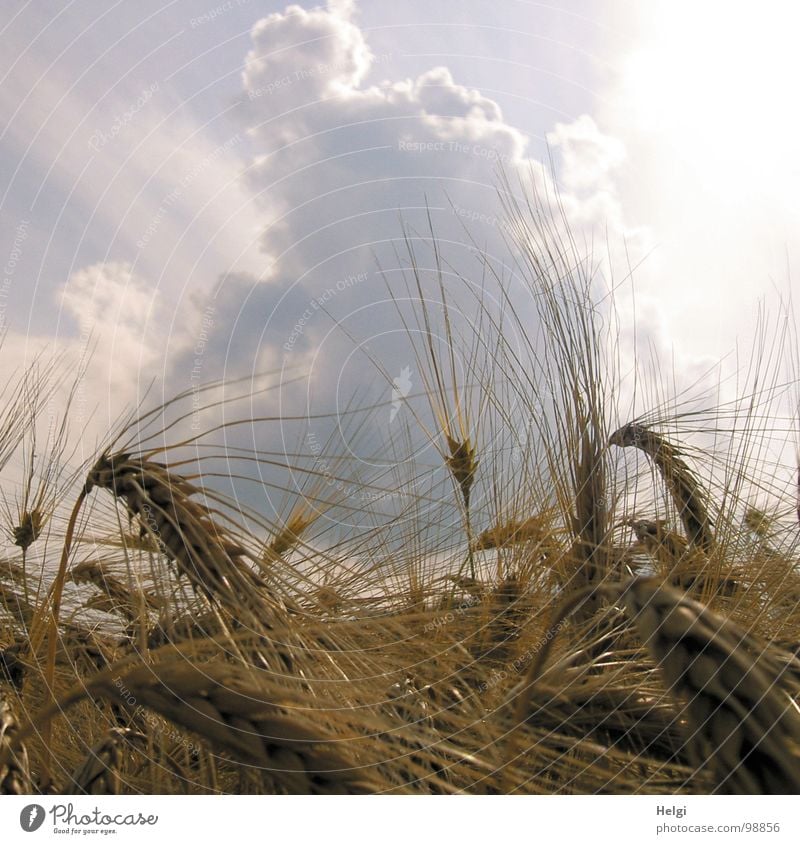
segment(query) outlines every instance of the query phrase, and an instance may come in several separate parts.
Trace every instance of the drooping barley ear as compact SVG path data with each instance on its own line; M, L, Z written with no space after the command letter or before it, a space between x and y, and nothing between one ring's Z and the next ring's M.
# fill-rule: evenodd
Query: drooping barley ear
M686 539L676 532L670 530L665 519L648 519L626 518L620 524L631 527L636 538L636 542L632 549L645 551L652 559L659 571L664 570L668 573L671 582L683 588L689 588L684 581L687 573L686 561L692 557L693 553ZM707 562L703 556L702 564Z
M653 462L658 469L671 496L690 542L708 553L715 547L714 526L706 506L706 493L692 471L680 455L679 449L661 436L640 423L630 423L620 428L611 435L609 443L621 447L634 447L643 451Z
M246 552L214 518L208 508L190 497L203 492L188 480L170 470L167 466L123 453L102 456L89 473L86 483L87 493L95 487L107 490L123 501L130 514L138 518L143 531L153 535L181 575L187 577L195 591L214 603L222 604L235 616L240 616L244 608L252 616L264 621L265 595L263 584L258 580L244 561Z
M308 711L299 697L276 703L248 669L222 662L195 665L182 659L134 669L121 675L106 671L34 717L32 724L38 728L88 695L101 696L134 710L142 706L199 737L214 749L224 753L234 760L260 768L267 793L309 794L359 794L374 793L382 789L382 780L368 768L359 766L342 739L318 726L321 720ZM15 738L17 743L33 730L33 726Z
M85 760L76 770L71 777L72 783L64 792L70 794L79 793L101 795L119 795L121 790L120 771L126 749L133 743L139 744L146 747L147 739L145 735L128 728L112 728L89 752Z
M628 519L621 522L632 527L637 538L636 546L646 551L656 564L659 573L666 574L668 583L682 590L692 593L703 600L713 597L733 597L740 589L740 580L735 569L720 566L713 574L709 573L708 557L697 548L690 546L684 537L668 528L665 520Z
M130 589L117 577L109 572L104 565L93 560L87 560L70 569L68 579L75 583L90 583L98 588L102 594L92 596L84 606L107 612L120 613L127 621L134 622L141 619L143 612L160 609L163 603L157 597L142 589Z
M623 589L622 601L670 690L685 706L685 716L690 725L687 743L697 768L705 768L713 774L719 791L740 794L800 794L800 712L784 682L788 666L747 631L676 590L659 584L653 579L636 578Z
M142 610L156 610L162 604L156 597L142 590L130 589L117 577L109 572L103 564L95 561L88 560L78 564L69 571L68 580L81 584L89 583L97 587L104 594L96 597L87 604L106 611L119 612L130 621L138 619Z
M24 745L18 739L19 725L8 703L0 697L0 794L9 795L31 794L33 792L27 752Z
M190 611L175 617L169 607L165 607L160 613L153 626L147 630L147 640L148 648L154 650L170 642L174 644L184 640L212 638L223 633L218 613L211 610L199 613Z
M628 518L623 520L621 524L632 528L637 541L635 547L644 550L656 560L665 563L670 569L686 557L688 550L688 543L683 537L669 529L665 519L646 519Z

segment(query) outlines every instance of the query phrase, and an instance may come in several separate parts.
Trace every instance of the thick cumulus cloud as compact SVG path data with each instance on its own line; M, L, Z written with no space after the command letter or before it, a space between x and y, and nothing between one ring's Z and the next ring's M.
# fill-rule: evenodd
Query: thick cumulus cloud
M301 367L309 373L297 412L344 407L355 394L364 402L389 401L405 371L412 391L421 387L416 361L398 313L417 290L408 288L409 244L421 271L423 287L436 297L433 268L437 261L427 236L434 231L445 282L456 305L457 331L468 337L479 299L498 295L486 281L481 255L488 255L512 285L498 184L503 172L514 186L519 176L551 192L547 170L528 157L528 138L505 120L499 105L476 89L459 84L447 67L433 67L414 78L388 80L381 77L386 57L374 54L354 19L353 3L332 3L324 10L291 6L258 22L252 30L252 47L245 60L239 116L255 155L243 176L264 224L260 242L265 267L259 276L240 273L224 276L212 297L217 316L205 360L209 373L230 376L272 368ZM589 117L581 117L574 125L557 125L549 140L564 169L563 202L571 218L580 226L624 229L609 174L624 158L621 146L603 136ZM185 374L190 368L185 361L178 369Z

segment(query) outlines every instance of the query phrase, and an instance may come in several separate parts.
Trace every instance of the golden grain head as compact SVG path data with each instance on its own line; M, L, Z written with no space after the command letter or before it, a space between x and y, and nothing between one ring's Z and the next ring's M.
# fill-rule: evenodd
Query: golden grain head
M446 433L446 439L449 451L446 462L461 491L464 502L468 505L472 486L476 475L478 462L476 458L476 450L468 438L461 441L455 439Z
M29 512L27 510L23 513L19 524L13 528L14 544L26 551L39 537L44 525L44 516L37 508Z
M784 682L785 668L765 644L728 619L722 617L678 591L650 579L636 579L624 591L624 602L669 688L685 704L688 721L688 742L698 766L709 767L714 773L719 790L735 793L800 793L800 712Z
M523 520L512 519L489 528L481 533L474 541L474 550L488 550L507 547L528 542L541 541L547 537L547 527L546 522L541 516L532 516Z

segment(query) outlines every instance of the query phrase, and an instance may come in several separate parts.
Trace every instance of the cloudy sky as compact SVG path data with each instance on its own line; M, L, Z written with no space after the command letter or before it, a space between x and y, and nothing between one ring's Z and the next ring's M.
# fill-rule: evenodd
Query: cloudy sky
M154 377L166 396L204 380L286 368L306 373L302 389L322 406L344 405L364 380L364 360L372 362L388 403L393 379L413 365L396 346L397 307L386 293L403 264L402 227L414 238L432 225L447 263L470 279L480 273L474 245L504 266L503 228L496 190L500 173L535 173L551 166L573 226L605 244L618 262L625 255L637 269L625 295L635 294L638 342L655 349L689 381L739 345L747 353L760 300L775 314L779 297L788 297L800 257L800 170L796 92L800 58L793 41L800 17L787 3L570 0L546 4L522 0L379 0L284 6L271 0L70 0L56 6L43 0L9 0L0 31L0 305L6 361L19 365L53 342L77 359L89 344L94 350L87 376L89 402L99 408L86 432L99 435L124 405L136 402ZM431 263L422 243L418 260Z

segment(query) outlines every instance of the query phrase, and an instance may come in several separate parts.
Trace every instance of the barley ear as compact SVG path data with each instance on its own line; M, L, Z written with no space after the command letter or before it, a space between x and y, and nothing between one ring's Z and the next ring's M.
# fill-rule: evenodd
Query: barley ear
M733 622L718 615L677 590L658 584L654 579L634 579L624 590L622 601L669 688L684 706L689 726L687 744L698 768L708 768L715 777L718 791L742 794L800 794L800 711L783 681L787 665L776 659L769 648Z
M680 456L680 450L664 438L640 423L630 423L616 430L609 439L609 443L621 447L634 447L643 451L652 461L659 471L672 498L690 542L708 553L715 547L714 526L706 506L706 493L690 468Z

